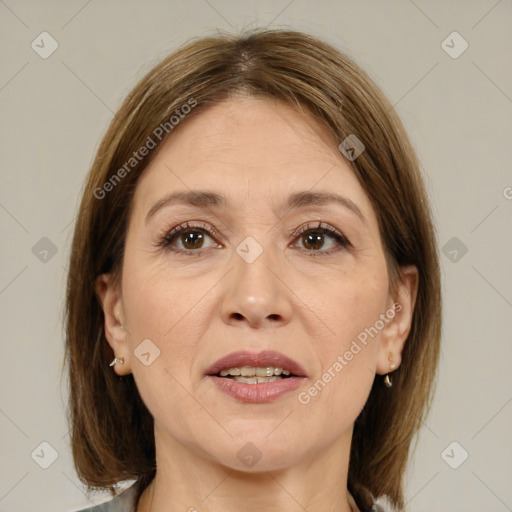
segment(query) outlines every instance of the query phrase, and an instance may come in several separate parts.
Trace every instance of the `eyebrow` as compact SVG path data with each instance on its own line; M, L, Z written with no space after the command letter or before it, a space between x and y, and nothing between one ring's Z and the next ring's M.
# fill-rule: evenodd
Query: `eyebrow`
M170 193L158 201L151 207L146 216L146 224L156 212L162 208L174 204L185 204L202 208L225 209L228 203L225 197L212 191L193 190ZM364 222L367 222L359 207L349 198L334 193L326 192L316 192L304 191L291 194L284 206L288 211L302 208L308 206L325 205L331 203L337 204L347 209L356 215Z

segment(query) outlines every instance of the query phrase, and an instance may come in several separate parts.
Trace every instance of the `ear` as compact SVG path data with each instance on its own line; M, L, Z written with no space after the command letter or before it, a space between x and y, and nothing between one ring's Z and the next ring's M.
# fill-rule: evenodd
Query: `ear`
M387 320L385 327L381 333L377 363L376 373L382 375L389 373L395 370L400 366L402 359L402 351L411 328L413 313L417 294L418 284L418 269L413 265L405 266L399 268L399 280L396 292L390 299L385 316Z
M116 363L113 370L119 375L128 375L131 371L130 352L127 337L128 334L125 325L121 294L111 274L103 274L97 277L95 285L97 294L103 309L105 322L104 328L106 338L113 351L115 357L124 359L124 364Z

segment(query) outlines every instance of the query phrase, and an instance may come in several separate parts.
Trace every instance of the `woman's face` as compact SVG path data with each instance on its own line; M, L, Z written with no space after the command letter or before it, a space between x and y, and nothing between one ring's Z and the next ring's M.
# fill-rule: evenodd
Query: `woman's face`
M369 199L332 138L310 118L281 103L247 97L233 97L185 121L166 142L138 181L127 235L121 285L115 292L115 311L126 328L110 340L117 355L125 357L125 364L115 366L119 375L132 372L143 400L154 418L157 443L179 443L188 450L232 468L259 471L284 468L333 446L336 442L349 442L353 424L367 398L376 374L389 372L388 356L390 349L398 366L400 352L394 325L400 309L389 295L387 267L375 214ZM206 375L217 360L239 350L253 355L272 350L293 360L302 368L301 377L281 378L265 384L240 383L233 379ZM314 201L324 194L336 194L340 201ZM169 195L180 192L185 200L170 200ZM170 233L182 225L182 234Z

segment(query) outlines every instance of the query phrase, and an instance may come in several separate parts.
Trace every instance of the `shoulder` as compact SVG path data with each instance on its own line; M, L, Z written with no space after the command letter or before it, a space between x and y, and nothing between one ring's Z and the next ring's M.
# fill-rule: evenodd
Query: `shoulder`
M96 506L90 507L76 511L77 512L136 512L136 485L133 485L109 501Z

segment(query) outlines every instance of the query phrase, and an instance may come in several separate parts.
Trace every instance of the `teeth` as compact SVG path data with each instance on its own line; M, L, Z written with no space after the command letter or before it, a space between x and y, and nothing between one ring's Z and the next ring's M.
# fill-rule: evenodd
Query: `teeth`
M241 376L246 377L252 377L256 375L256 369L252 367L245 366L241 368Z
M281 376L263 377L244 377L238 376L233 379L234 380L238 382L250 384L266 383L273 382L279 380L283 379L282 378Z
M274 369L273 367L269 367L261 368L263 367L259 367L257 368L256 369L256 376L259 377L269 377L274 375Z
M278 376L282 375L289 376L291 372L280 367L266 366L268 367L256 367L244 366L240 368L238 367L227 369L220 371L220 376L223 377L231 376L252 377L267 377Z

